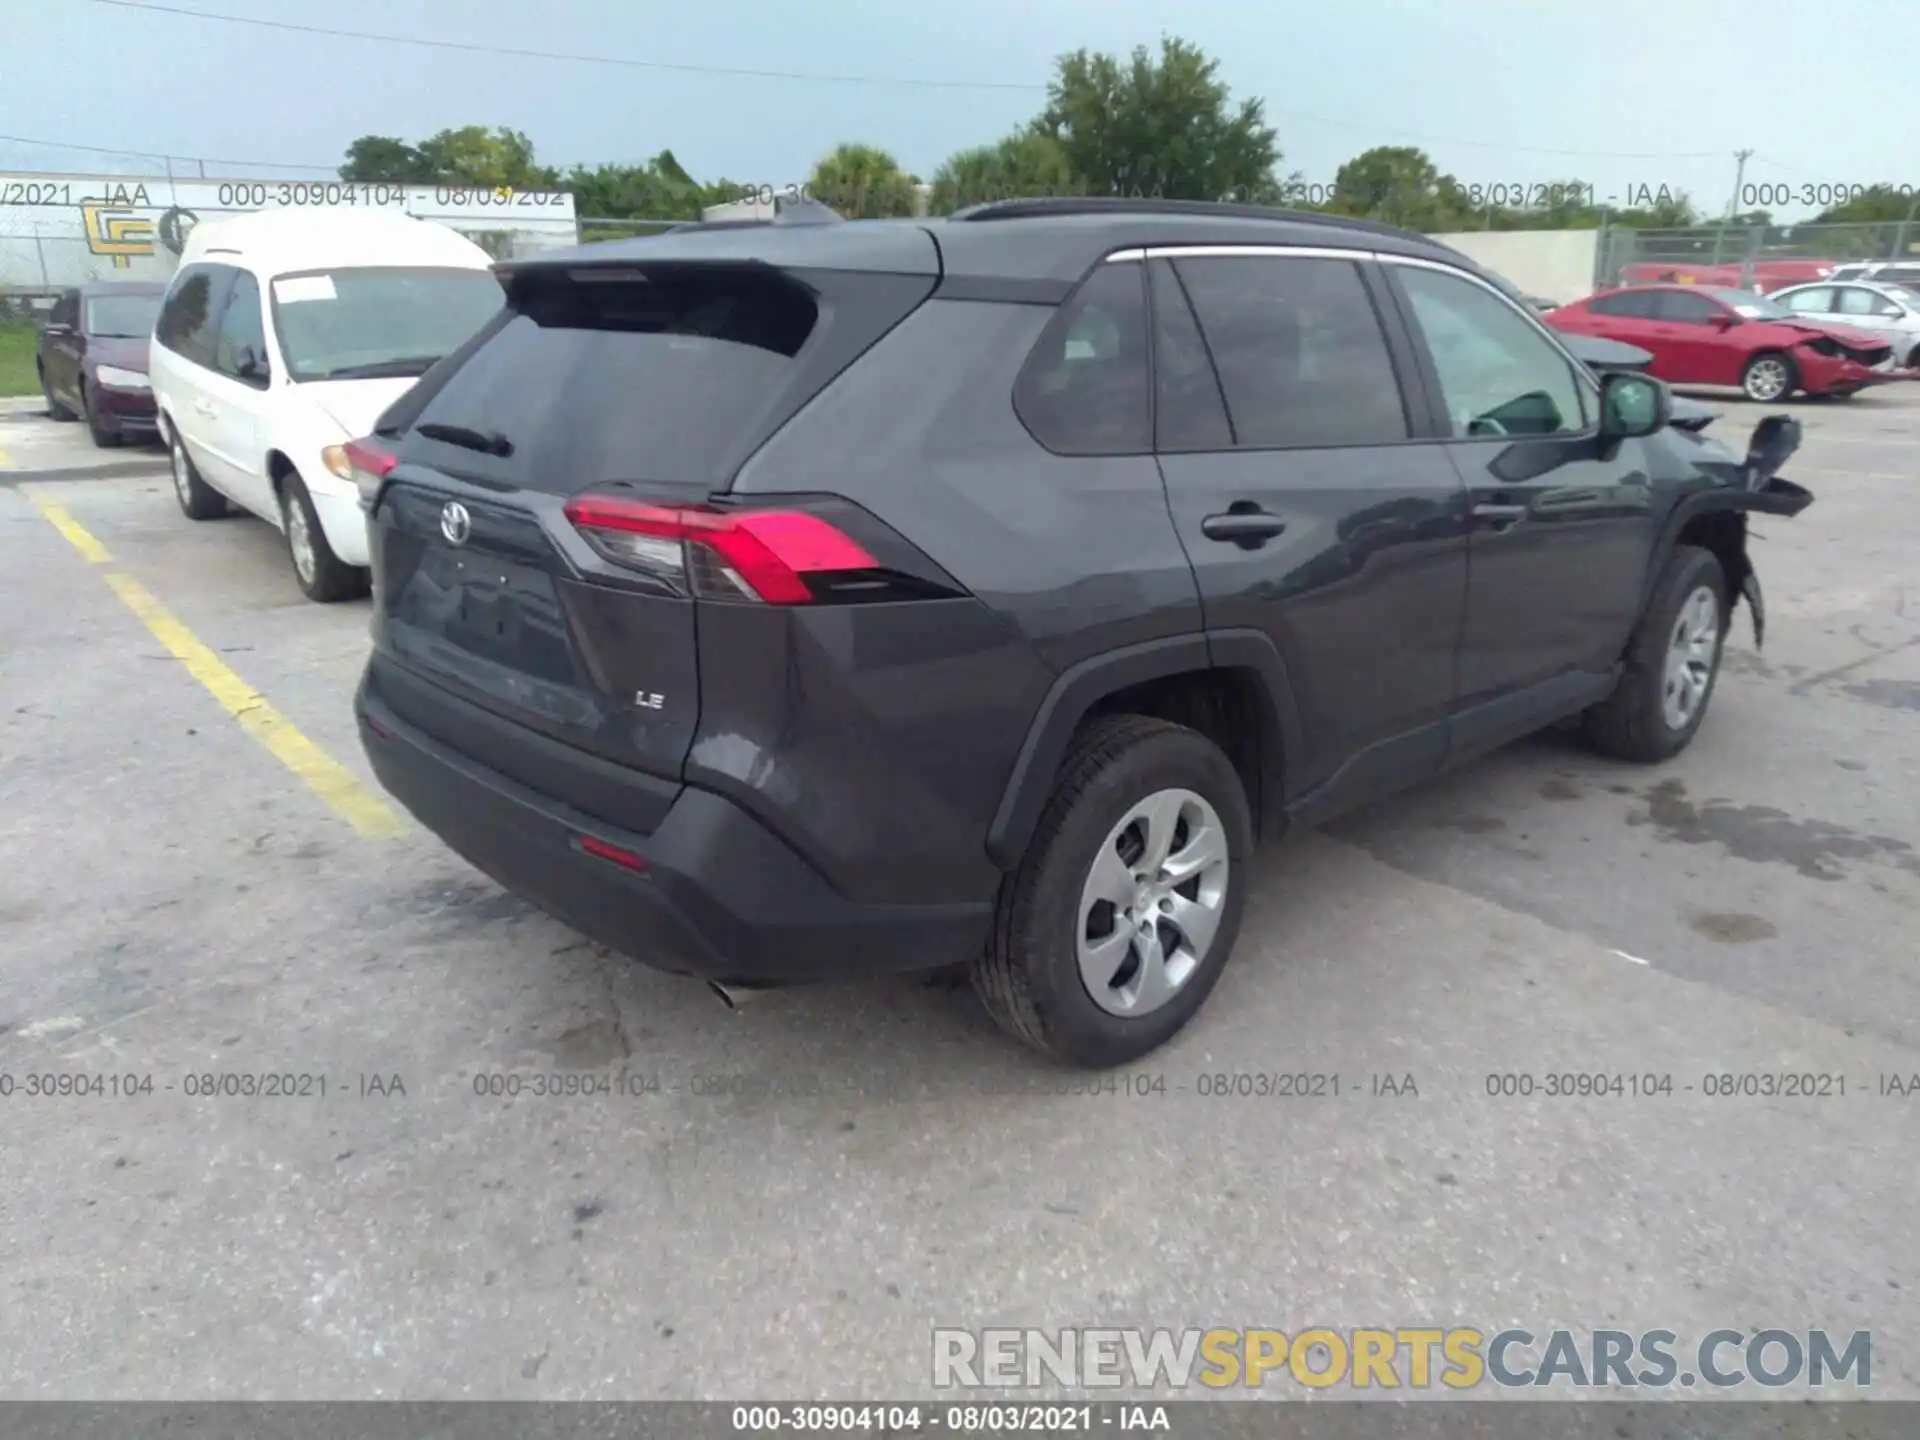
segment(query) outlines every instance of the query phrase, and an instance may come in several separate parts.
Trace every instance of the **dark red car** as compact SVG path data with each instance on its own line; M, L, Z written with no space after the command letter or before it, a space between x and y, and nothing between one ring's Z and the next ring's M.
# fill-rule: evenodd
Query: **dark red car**
M84 418L96 445L116 446L128 438L148 439L156 435L156 412L148 374L149 341L167 286L163 281L94 281L64 292L56 301L38 338L36 363L49 414L56 419Z
M1740 387L1753 401L1781 401L1794 394L1841 396L1899 377L1889 344L1867 331L1809 322L1769 298L1744 290L1688 285L1642 285L1606 291L1547 313L1542 320L1557 330L1606 338L1639 347L1654 355L1648 373L1673 384Z

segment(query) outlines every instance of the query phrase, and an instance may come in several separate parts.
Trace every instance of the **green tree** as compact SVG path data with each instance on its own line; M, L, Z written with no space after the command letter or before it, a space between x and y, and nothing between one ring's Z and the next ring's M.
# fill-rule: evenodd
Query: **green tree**
M533 143L524 133L502 127L492 128L476 125L440 131L419 144L419 151L435 182L466 186L544 188L558 184L558 178L553 169L536 164Z
M345 161L338 172L341 179L348 182L413 184L430 182L433 178L418 148L398 138L366 134L352 142L347 149Z
M1422 149L1409 146L1385 146L1369 149L1340 166L1336 173L1333 196L1328 208L1336 213L1383 221L1430 233L1446 232L1470 224L1474 209L1470 193L1452 176L1442 172Z
M917 194L913 183L891 154L874 146L848 143L837 147L815 165L808 185L812 197L849 219L866 219L910 216L917 211Z
M948 158L935 173L928 201L929 214L946 215L972 205L1014 198L1085 194L1087 186L1074 171L1058 139L1030 128L1009 136L996 144L963 150Z
M1858 196L1820 213L1811 223L1897 223L1909 219L1920 220L1920 199L1911 192L1903 195L1892 186L1873 186Z
M1072 169L1093 194L1197 199L1260 198L1273 190L1273 168L1280 158L1275 131L1264 123L1262 101L1250 98L1233 107L1228 87L1216 78L1217 64L1188 42L1165 36L1156 57L1144 46L1135 48L1128 59L1081 50L1060 57L1046 107L1033 128L1058 140Z
M670 150L664 150L642 164L603 163L591 167L576 165L565 176L562 185L574 195L576 214L584 217L688 220L700 218L704 206L738 198L739 187L702 185L684 170Z

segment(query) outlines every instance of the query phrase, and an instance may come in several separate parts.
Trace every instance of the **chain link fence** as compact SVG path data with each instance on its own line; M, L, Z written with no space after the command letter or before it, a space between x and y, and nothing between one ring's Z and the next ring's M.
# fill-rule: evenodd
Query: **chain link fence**
M1731 284L1747 289L1776 277L1785 280L1814 277L1792 273L1801 267L1787 262L1833 262L1920 259L1920 220L1877 224L1807 224L1794 226L1720 225L1673 229L1635 229L1611 226L1602 231L1596 253L1595 288L1670 280L1686 283Z

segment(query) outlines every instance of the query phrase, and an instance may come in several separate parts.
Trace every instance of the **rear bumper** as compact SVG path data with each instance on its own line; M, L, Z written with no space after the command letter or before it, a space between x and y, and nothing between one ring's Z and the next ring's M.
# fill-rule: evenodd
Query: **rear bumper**
M935 968L967 962L985 945L992 905L892 905L849 901L763 825L720 795L685 786L651 835L626 832L536 793L460 754L394 715L362 680L355 703L362 744L383 787L422 823L476 868L586 937L657 968L730 983L769 986ZM585 837L642 857L640 872L581 849Z

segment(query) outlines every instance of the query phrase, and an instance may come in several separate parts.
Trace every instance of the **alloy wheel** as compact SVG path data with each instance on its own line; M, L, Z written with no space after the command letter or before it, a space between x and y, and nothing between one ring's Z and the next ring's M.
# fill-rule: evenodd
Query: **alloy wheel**
M313 540L307 521L304 507L292 495L283 497L283 504L289 548L296 571L302 583L311 586L315 577L317 562Z
M1189 789L1163 789L1137 802L1111 831L1092 862L1080 899L1077 944L1080 975L1090 997L1106 1012L1129 1019L1146 1015L1170 1002L1206 961L1221 922L1231 873L1227 833L1213 805Z
M181 442L176 438L171 441L169 449L170 466L173 484L179 501L183 507L190 505L192 500L188 464Z
M1695 589L1681 608L1671 634L1664 671L1662 698L1663 718L1671 730L1682 731L1696 718L1713 677L1721 638L1719 599L1712 588L1704 585Z
M1746 379L1746 392L1754 400L1767 401L1776 399L1785 392L1788 385L1787 369L1783 361L1772 358L1764 358L1754 362L1748 369Z

